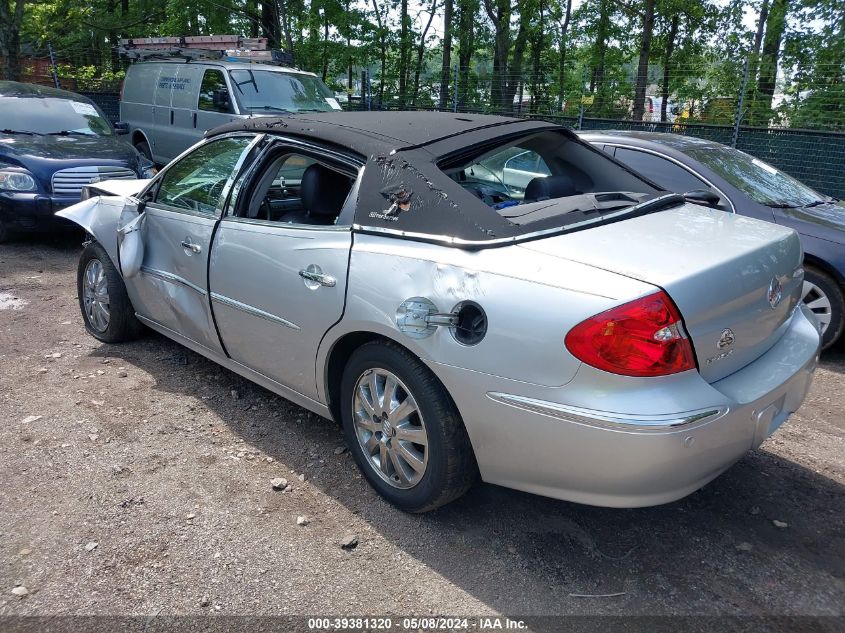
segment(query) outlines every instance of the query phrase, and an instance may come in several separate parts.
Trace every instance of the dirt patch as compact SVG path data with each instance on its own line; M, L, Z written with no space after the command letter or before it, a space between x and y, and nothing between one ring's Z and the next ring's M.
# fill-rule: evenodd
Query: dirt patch
M0 497L0 614L509 614L785 614L842 615L845 602L845 487L845 354L838 350L826 356L805 407L770 440L708 486L680 502L650 509L618 510L584 507L481 484L459 501L427 516L410 516L393 509L367 488L348 453L334 453L344 440L336 427L156 334L119 347L101 344L84 333L74 286L79 241L28 241L0 247L0 292L17 297L21 308L0 310L0 466L4 492ZM357 548L340 548L350 531L359 538ZM290 482L286 491L274 490L271 481L281 476Z

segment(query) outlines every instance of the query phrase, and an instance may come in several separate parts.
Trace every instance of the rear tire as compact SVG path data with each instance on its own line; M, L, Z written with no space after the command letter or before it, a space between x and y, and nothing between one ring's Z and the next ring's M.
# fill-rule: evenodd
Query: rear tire
M347 443L358 466L371 486L390 503L405 511L419 513L432 510L463 495L478 479L478 471L471 445L460 415L444 387L430 370L407 350L391 342L373 341L363 345L353 352L344 370L341 385L341 416ZM378 467L384 457L386 467Z
M143 331L143 326L137 319L122 278L104 249L96 242L91 242L84 250L79 260L77 280L78 298L86 330L98 340L108 343L118 343L133 340L139 337Z
M822 349L826 349L833 345L841 336L845 327L845 300L842 289L836 280L821 270L809 265L805 265L804 287L801 300L816 314L823 326L822 339Z

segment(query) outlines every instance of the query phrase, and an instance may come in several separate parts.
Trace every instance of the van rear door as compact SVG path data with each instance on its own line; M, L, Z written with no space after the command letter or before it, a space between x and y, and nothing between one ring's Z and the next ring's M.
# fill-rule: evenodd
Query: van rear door
M172 151L172 144L169 138L171 130L171 102L172 90L177 78L178 65L173 63L162 63L156 86L153 111L152 132L150 136L152 154L155 161L162 164L169 162L176 155Z
M129 66L123 86L122 98L120 104L120 120L128 124L133 144L137 144L136 131L143 133L144 138L149 141L153 119L153 106L156 89L161 68L161 64L151 63L139 63Z

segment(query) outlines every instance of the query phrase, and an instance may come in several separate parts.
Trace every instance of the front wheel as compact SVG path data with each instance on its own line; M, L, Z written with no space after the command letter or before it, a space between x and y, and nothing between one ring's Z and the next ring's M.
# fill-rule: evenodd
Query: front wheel
M342 421L347 442L360 469L370 484L387 500L401 509L411 512L426 512L456 499L469 489L477 479L477 468L469 439L457 409L443 386L427 367L406 350L392 343L373 341L362 346L353 353L343 373L341 389Z
M134 146L137 151L150 161L153 161L151 150L149 144L145 141L140 141Z
M822 331L822 349L826 349L833 345L840 337L845 327L845 301L842 290L836 281L824 272L814 267L805 265L805 275L802 296L802 300L805 304L816 316L820 323Z
M143 326L137 319L122 278L105 251L97 242L91 242L84 250L79 260L77 280L79 302L86 330L98 340L109 343L117 343L132 340L138 337L143 330Z

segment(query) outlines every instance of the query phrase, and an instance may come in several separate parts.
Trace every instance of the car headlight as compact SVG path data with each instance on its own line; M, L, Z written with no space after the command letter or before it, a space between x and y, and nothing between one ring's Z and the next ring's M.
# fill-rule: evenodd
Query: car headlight
M23 191L32 191L37 189L37 183L31 174L23 170L5 169L0 169L0 190Z

